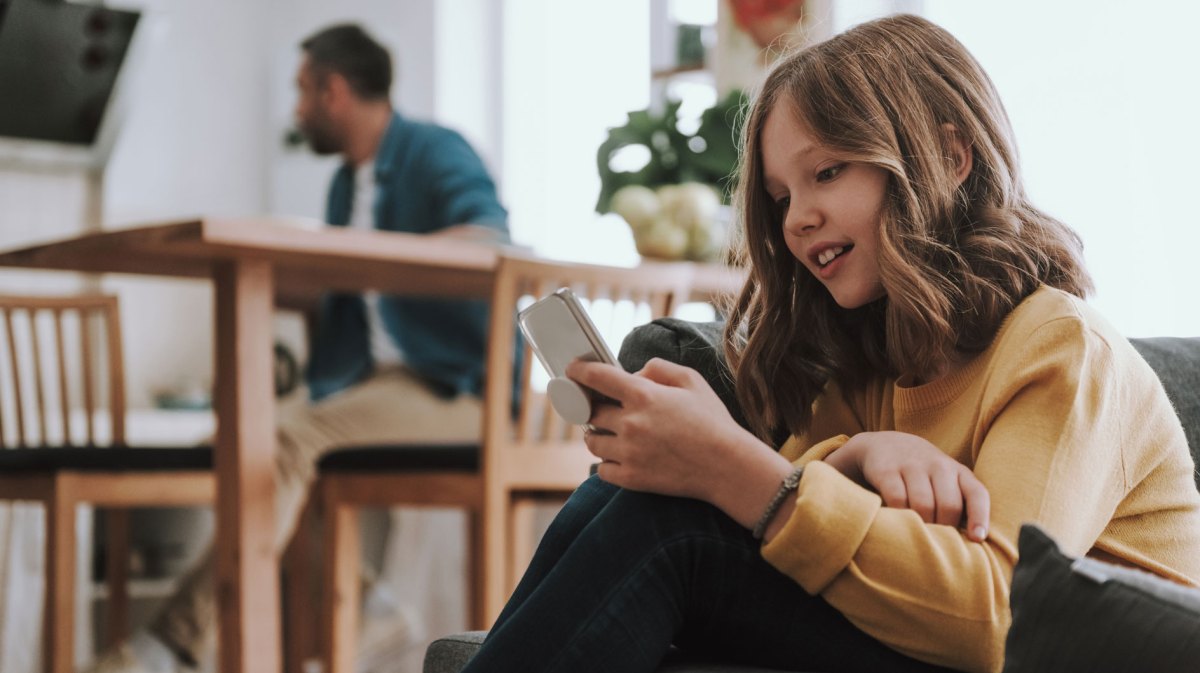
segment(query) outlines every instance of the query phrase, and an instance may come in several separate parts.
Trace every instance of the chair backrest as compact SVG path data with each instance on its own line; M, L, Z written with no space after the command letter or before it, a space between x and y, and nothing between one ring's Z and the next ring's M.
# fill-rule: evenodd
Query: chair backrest
M647 263L631 268L567 263L506 256L500 260L494 289L488 347L484 466L490 477L507 483L511 488L538 491L570 491L586 477L590 465L596 461L583 446L582 430L563 421L553 410L544 391L545 376L526 342L521 344L520 357L515 359L518 309L563 287L570 287L580 299L614 352L626 333L638 325L670 314L677 304L687 299L693 270L689 264ZM514 393L520 397L512 415Z
M0 296L0 412L0 447L62 446L89 446L103 443L124 444L125 407L122 352L117 297L107 295L82 295L65 297L35 296ZM97 412L105 413L97 424Z

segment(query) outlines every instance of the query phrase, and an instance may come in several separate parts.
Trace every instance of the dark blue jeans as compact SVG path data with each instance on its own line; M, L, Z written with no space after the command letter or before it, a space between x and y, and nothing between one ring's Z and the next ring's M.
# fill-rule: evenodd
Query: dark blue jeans
M751 534L710 504L697 501L622 490L592 476L572 496L545 535L526 574L465 673L612 672L655 672L673 644L683 657L806 672L861 671L865 673L946 670L902 656L856 628L820 598L809 595L794 581L765 562Z

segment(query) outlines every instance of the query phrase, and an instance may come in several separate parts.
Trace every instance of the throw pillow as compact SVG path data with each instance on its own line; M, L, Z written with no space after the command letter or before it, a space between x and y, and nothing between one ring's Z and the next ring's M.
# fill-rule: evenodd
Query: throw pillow
M1034 525L1025 525L1019 535L1019 559L1014 572L1011 594L1012 624L1007 640L1004 673L1179 673L1200 671L1200 589L1185 587L1143 571L1111 565L1089 558L1074 559L1061 553L1054 541Z

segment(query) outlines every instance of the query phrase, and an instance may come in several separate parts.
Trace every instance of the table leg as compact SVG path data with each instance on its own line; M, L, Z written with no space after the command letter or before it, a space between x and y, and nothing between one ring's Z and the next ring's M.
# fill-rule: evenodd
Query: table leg
M258 260L239 260L220 263L214 271L216 324L215 355L217 429L214 456L217 481L216 526L216 587L218 632L217 670L223 673L281 673L279 566L274 547L274 463L275 437L272 342L273 281L271 264Z

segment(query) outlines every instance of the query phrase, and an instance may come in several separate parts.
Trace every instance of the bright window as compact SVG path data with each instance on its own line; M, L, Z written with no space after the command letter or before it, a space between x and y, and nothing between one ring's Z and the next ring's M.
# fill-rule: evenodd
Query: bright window
M504 201L510 208L513 239L551 257L627 265L638 260L627 225L617 215L598 216L593 210L601 187L595 156L610 127L623 125L627 111L646 108L649 103L649 14L644 0L611 0L583 3L548 0L513 0L505 4L504 77Z
M1017 136L1027 188L1035 203L1077 230L1083 238L1089 265L1098 285L1092 303L1128 336L1200 335L1200 303L1196 299L1200 220L1195 195L1200 186L1200 126L1197 122L1200 105L1200 42L1194 33L1200 22L1200 5L1156 0L1149 2L1045 2L1025 0L986 4L956 0L925 0L924 15L953 32L983 64L1002 95Z

